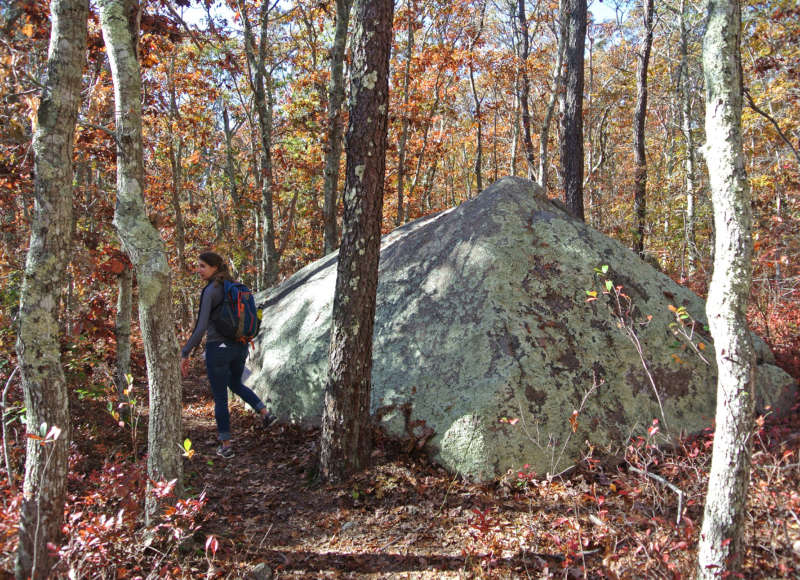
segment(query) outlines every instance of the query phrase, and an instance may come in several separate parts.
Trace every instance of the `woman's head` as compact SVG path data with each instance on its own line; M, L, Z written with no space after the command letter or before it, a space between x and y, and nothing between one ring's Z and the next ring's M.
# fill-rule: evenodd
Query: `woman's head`
M232 279L226 261L218 254L214 252L204 252L199 255L199 259L197 271L200 276L206 281L216 280L217 281L222 281L226 279Z

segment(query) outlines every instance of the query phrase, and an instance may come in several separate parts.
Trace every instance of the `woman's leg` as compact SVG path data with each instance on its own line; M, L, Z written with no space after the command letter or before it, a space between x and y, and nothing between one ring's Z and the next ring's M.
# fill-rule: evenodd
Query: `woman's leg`
M238 344L236 346L239 350L231 365L232 381L230 384L231 391L243 399L251 408L260 413L262 409L265 409L265 405L255 393L241 382L246 360L248 353L248 345Z
M218 434L218 438L222 441L230 440L230 417L228 407L228 398L227 389L232 380L231 365L231 351L224 343L211 343L206 345L206 367L215 405L214 410Z

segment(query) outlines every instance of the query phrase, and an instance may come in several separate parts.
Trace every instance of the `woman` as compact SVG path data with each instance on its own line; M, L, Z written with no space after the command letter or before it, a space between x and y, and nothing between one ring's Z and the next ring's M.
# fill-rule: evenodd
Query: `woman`
M212 311L224 301L224 280L232 280L225 260L213 251L200 254L196 271L207 284L202 291L197 320L194 330L182 350L181 373L186 378L189 368L189 358L193 349L199 345L207 331L205 358L207 372L215 404L214 410L220 444L215 453L227 459L235 456L231 443L230 418L228 407L228 387L261 415L263 424L266 428L277 419L268 412L264 404L253 391L241 383L242 374L247 356L247 344L225 339L216 329L211 318Z

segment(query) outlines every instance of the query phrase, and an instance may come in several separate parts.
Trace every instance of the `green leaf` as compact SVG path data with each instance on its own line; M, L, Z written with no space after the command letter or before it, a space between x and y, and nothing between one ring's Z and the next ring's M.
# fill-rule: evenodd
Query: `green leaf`
M610 280L606 280L605 283L606 290L610 292L612 290L613 286L613 282Z
M191 448L192 444L189 438L186 438L183 443L183 446L184 450L188 452Z
M601 270L603 274L606 274L608 272L609 266L604 264L604 265L601 266Z

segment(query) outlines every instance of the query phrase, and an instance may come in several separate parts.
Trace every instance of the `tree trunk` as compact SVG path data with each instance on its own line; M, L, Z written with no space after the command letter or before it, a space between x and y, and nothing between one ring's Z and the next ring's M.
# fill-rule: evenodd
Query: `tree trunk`
M548 149L549 135L552 119L559 93L559 89L563 82L562 71L564 57L566 36L566 17L564 9L565 0L560 0L559 5L557 38L557 54L551 78L550 94L540 132L539 149L539 165L537 181L540 186L546 190L547 186L548 173L547 169L548 163Z
M481 2L478 27L474 37L472 38L470 47L469 70L470 85L475 108L474 115L476 126L476 148L474 168L477 192L483 191L482 176L482 167L483 163L482 154L482 103L483 97L479 96L478 93L474 74L475 70L475 50L483 31L486 2Z
M133 274L130 265L126 263L118 278L118 289L117 308L115 324L116 352L116 366L114 377L119 396L124 400L129 399L123 392L129 387L127 377L131 372L131 330L132 308L132 288Z
M343 130L342 107L345 95L344 89L343 66L346 45L347 31L352 0L336 0L336 23L334 40L330 55L331 67L331 77L329 87L327 140L325 152L324 186L324 204L323 208L324 226L324 251L326 255L335 250L338 245L337 218L337 199L339 175L339 167L342 149L342 134Z
M644 34L637 57L637 98L634 116L634 148L635 158L634 181L634 213L636 236L633 249L643 258L644 254L644 241L646 225L646 197L647 171L645 147L645 126L648 94L647 77L653 34L653 0L646 0L643 4L643 16Z
M399 227L406 219L404 208L404 197L406 151L409 129L409 120L408 109L410 86L410 73L414 42L414 9L411 0L407 0L407 40L405 58L406 58L403 81L403 108L401 116L401 132L398 147L398 177L397 200L397 210L394 224Z
M686 18L689 7L687 0L682 0L680 18L680 63L678 85L679 83L679 96L681 104L681 127L685 141L686 150L685 167L686 210L685 223L685 243L687 250L687 269L690 277L696 273L697 250L695 232L695 163L694 144L691 126L691 94L688 61L688 32L686 22Z
M240 0L239 7L244 27L245 49L258 119L261 141L260 170L262 182L262 198L263 252L262 259L265 265L261 287L267 288L277 284L279 255L276 245L273 193L274 185L272 166L273 110L272 77L267 71L265 66L268 38L269 12L274 5L268 1L262 2L259 16L260 34L257 55L253 32L244 1Z
M584 53L587 19L587 0L564 0L564 13L562 17L566 19L566 40L565 47L566 69L566 89L564 97L564 110L561 120L561 137L560 146L562 179L565 192L565 202L571 214L579 219L584 221L583 192L583 166L584 158L582 114L584 75Z
M530 84L527 69L527 62L529 54L529 37L527 19L525 9L525 0L518 0L517 13L520 37L519 62L520 93L519 97L522 125L522 135L527 165L527 174L529 179L535 179L535 163L531 133L531 124L529 107Z
M519 91L517 87L519 82L517 78L515 81L514 102L512 109L511 138L510 155L510 175L516 176L517 172L517 153L520 130L519 111Z
M223 108L223 119L226 148L226 173L229 185L229 191L233 208L237 238L240 242L244 240L244 226L242 216L242 211L237 187L232 142L234 131L231 127L227 108Z
M356 44L353 49L351 76L350 113L346 145L347 164L344 205L343 237L339 255L332 318L330 358L322 422L320 473L325 480L339 481L367 465L371 451L370 402L372 358L372 337L375 312L387 136L389 54L391 49L393 0L359 0L356 11Z
M117 147L117 200L114 222L124 248L134 266L139 290L139 317L147 367L149 390L148 461L148 491L145 516L148 523L154 520L159 504L152 488L159 482L176 480L176 494L182 494L181 423L181 382L178 365L179 354L172 307L171 278L164 243L147 217L143 194L145 184L143 160L141 96L141 78L137 54L140 7L135 0L99 0L102 31L110 63L115 92L115 111Z
M744 551L743 530L750 471L751 439L754 427L753 409L754 403L755 355L746 319L747 304L752 276L751 199L746 175L741 132L742 84L740 47L741 9L737 0L711 0L708 5L709 14L703 49L703 62L706 90L706 156L716 224L714 270L709 289L706 309L715 347L718 371L716 427L703 522L698 549L698 578L717 578L735 575Z
M81 80L87 42L88 4L87 0L52 0L51 5L51 31L46 74L33 135L34 167L34 215L20 301L18 338L16 344L26 408L27 440L25 475L19 525L19 544L15 568L17 578L49 578L53 561L48 543L60 545L65 498L70 431L67 385L61 364L57 308L72 244L73 169L72 164L75 129L80 101ZM54 428L62 430L60 436L39 440L30 437L43 437Z
M173 55L169 65L169 93L170 97L169 132L169 151L172 174L172 194L171 199L175 216L175 228L174 237L178 254L178 263L181 273L186 271L184 222L180 203L182 191L183 176L182 172L183 142L179 127L180 119L180 113L177 103L174 74L175 59Z

